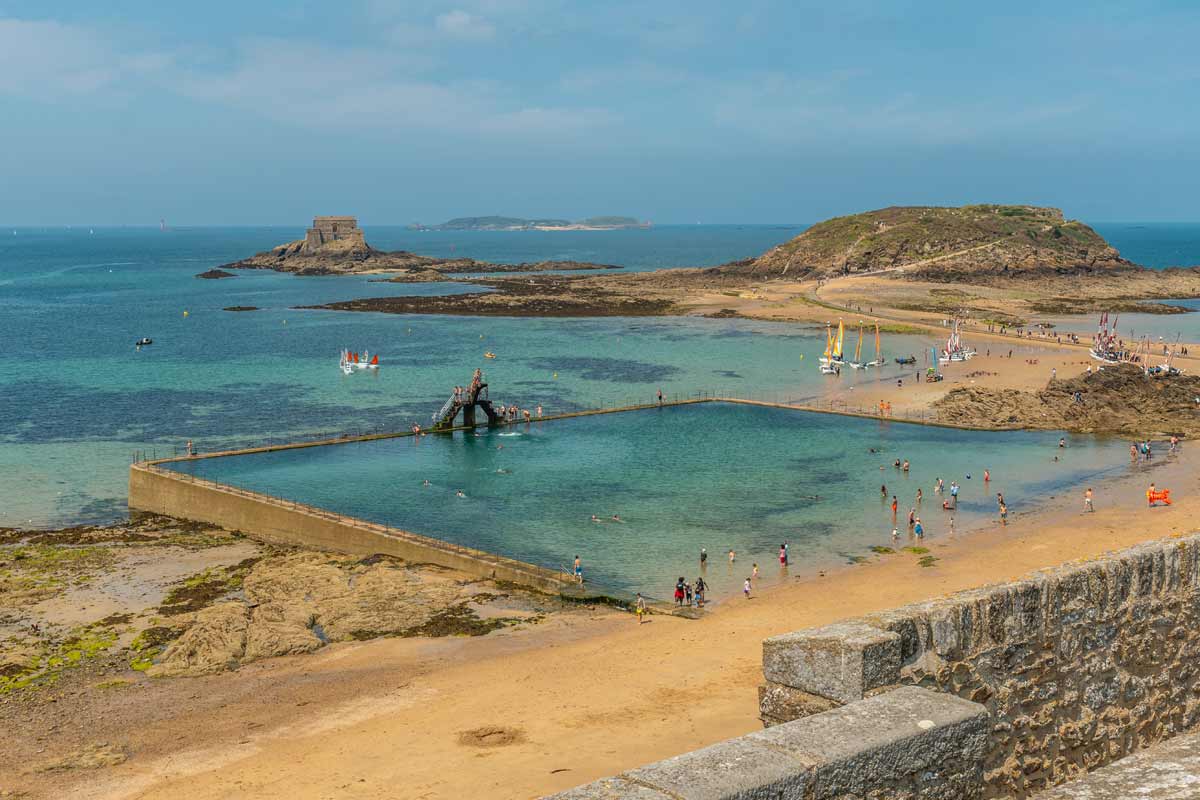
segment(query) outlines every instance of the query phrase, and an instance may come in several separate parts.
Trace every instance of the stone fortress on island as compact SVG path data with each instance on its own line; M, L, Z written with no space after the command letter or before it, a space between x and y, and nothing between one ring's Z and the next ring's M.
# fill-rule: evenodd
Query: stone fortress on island
M346 241L351 247L356 246L367 248L363 232L358 226L355 216L319 216L314 218L312 227L307 229L304 241L300 251L304 253L313 253L328 243L336 241Z

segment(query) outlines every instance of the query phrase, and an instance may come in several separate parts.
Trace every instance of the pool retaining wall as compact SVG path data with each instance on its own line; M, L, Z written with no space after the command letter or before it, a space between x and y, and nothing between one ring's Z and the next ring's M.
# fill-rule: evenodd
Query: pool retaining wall
M147 463L132 464L129 475L129 509L208 523L270 542L364 556L386 554L415 563L430 563L478 577L502 581L558 594L582 594L568 575L530 564L316 508L209 481Z

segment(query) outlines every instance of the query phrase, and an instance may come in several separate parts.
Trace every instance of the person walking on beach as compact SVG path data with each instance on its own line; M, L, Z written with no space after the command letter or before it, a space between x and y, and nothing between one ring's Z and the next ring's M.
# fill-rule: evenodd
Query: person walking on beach
M744 580L743 589L744 596L747 600L750 599L751 589L751 581L749 577Z
M702 577L697 577L695 584L695 593L697 605L699 607L703 607L705 603L705 594L708 586Z
M1091 487L1086 489L1084 497L1084 512L1094 512L1093 497L1093 491Z
M573 566L575 579L581 586L583 583L583 575L580 556L576 554Z
M999 507L1000 518L1002 526L1007 526L1008 507L1002 501Z
M645 599L641 593L638 593L635 607L635 611L639 626L644 622L644 617L647 611Z

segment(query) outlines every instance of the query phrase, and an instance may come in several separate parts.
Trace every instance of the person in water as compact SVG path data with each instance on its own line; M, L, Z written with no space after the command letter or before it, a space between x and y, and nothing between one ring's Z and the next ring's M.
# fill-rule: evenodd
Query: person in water
M989 470L985 468L983 479L985 483L990 482L990 472Z
M924 532L923 526L919 517L915 518L914 533L918 539L923 538Z
M703 607L705 603L705 594L708 586L702 577L697 577L695 584L695 592L696 602L698 607Z
M781 544L779 551L779 561L781 566L787 566L787 552L785 546Z
M573 566L575 579L581 586L583 583L583 574L580 556L578 554L575 557Z
M898 501L897 497L893 494L891 502L891 510L893 521L894 521L897 515L898 509Z
M733 564L735 561L735 552L732 548L728 552L728 559L730 564Z
M613 514L611 518L613 522L622 522L621 518L617 514Z
M910 466L909 460L905 459L902 466L902 471L906 473L909 472Z
M923 497L923 491L919 486L916 492L916 502L919 506L921 504Z
M701 568L706 567L707 559L707 553L705 548L701 548L700 553L700 562Z
M674 593L674 599L677 606L682 606L683 600L685 595L684 590L684 577L679 577L675 586Z
M756 562L752 566L752 575L753 579L757 580L759 573L759 568Z
M881 498L886 500L887 494L887 488L885 483L881 487Z

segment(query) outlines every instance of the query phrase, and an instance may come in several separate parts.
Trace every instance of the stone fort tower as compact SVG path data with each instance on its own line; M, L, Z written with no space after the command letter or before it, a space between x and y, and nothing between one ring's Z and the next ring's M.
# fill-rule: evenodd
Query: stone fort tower
M351 216L318 216L313 219L313 227L307 230L302 250L304 252L314 252L323 245L336 241L344 241L352 247L357 246L366 247L363 231L357 227L356 217Z

